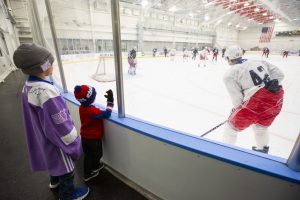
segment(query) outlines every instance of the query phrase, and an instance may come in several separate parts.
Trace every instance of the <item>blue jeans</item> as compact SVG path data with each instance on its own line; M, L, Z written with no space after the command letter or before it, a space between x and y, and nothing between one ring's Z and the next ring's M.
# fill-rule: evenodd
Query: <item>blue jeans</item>
M74 189L74 183L73 185L74 175L74 170L73 172L59 176L50 176L51 182L59 182L59 199L62 200L71 200L72 198L73 193Z

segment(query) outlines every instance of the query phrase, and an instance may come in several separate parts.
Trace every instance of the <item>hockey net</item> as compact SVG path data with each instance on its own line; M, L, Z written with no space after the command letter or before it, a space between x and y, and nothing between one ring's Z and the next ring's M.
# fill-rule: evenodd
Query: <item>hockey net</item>
M106 71L105 59L112 56L105 54L99 54L99 60L95 74L94 74L90 77L99 82L110 82L115 81L115 76L108 73Z

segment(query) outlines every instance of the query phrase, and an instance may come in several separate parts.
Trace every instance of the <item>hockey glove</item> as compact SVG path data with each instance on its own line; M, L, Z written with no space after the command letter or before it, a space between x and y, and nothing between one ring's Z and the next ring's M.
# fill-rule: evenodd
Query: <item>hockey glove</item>
M265 83L265 88L269 91L273 93L277 93L280 89L279 83L277 79L272 79L274 80L271 80Z
M112 90L108 90L107 92L106 90L106 95L103 96L107 99L107 104L111 106L113 106L114 102L114 99Z

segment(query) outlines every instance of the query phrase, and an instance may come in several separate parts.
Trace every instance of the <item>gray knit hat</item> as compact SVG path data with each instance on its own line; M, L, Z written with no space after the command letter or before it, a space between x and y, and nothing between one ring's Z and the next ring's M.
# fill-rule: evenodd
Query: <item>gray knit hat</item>
M52 65L54 61L54 58L52 54L46 49L33 43L30 43L26 44L22 44L18 47L14 53L13 58L16 67L22 69L22 70L25 74L32 75L36 75L41 73L44 71L48 70Z

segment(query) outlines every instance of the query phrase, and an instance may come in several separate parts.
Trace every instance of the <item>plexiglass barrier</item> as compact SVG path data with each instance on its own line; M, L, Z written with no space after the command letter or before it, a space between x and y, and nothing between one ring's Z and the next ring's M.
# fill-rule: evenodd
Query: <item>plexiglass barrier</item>
M225 126L223 122L227 120L234 106L226 89L223 77L230 68L227 61L222 54L222 50L234 44L239 44L238 36L239 32L234 28L221 25L215 26L203 22L201 14L191 16L182 14L187 11L183 7L180 12L172 11L151 3L144 5L135 1L120 1L121 37L123 87L126 115L170 129L174 129L197 138L203 136L208 139L222 143L222 138ZM95 102L104 106L106 100L103 96L108 89L112 89L117 97L111 13L111 5L109 0L96 1L70 0L66 1L50 0L53 16L53 20L57 35L58 49L62 62L67 88L72 93L75 85L87 84L96 88L98 94ZM287 59L283 59L281 55L271 53L268 58L262 56L260 51L251 51L247 48L244 59L266 61L277 66L283 72L285 77L281 83L284 89L283 104L281 111L269 128L269 154L287 159L295 143L299 129L300 108L299 103L299 80L300 72L297 64L300 60L298 56L291 56ZM41 2L38 9L42 28L47 46L54 52L54 47L48 17L45 7ZM253 129L250 127L238 133L236 146L251 150L256 144ZM61 77L57 68L54 75L54 80L60 83ZM218 50L217 54L213 52L214 48ZM113 109L118 112L118 105ZM207 8L207 12L212 11Z

